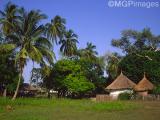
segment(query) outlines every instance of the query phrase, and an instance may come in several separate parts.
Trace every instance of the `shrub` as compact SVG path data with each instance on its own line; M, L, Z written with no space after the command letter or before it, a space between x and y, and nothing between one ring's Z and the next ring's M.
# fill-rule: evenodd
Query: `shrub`
M130 100L131 98L131 93L130 93L124 92L126 93L120 93L118 97L119 100Z
M160 85L156 86L158 87L155 87L153 91L152 90L153 94L159 95L160 93Z

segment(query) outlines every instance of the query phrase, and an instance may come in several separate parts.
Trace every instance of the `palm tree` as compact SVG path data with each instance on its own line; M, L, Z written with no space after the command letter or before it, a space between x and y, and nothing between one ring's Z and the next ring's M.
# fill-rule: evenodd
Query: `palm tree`
M61 39L62 39L65 29L66 20L65 19L60 17L61 16L56 15L58 16L55 16L55 18L51 20L51 23L47 23L46 26L46 35L48 39L52 40L52 42L56 42L54 43L58 44L58 38Z
M95 60L97 55L98 55L98 52L94 49L96 49L96 46L91 43L87 42L87 47L85 49L81 49L80 52L80 57L82 57L90 59Z
M74 30L69 30L65 32L64 35L63 39L61 40L60 40L59 44L61 45L60 48L60 52L62 52L64 56L71 57L71 56L76 54L77 46L76 45L78 42L77 38L79 37L72 31Z
M17 11L17 6L13 4L12 4L9 2L6 6L4 11L0 11L0 16L1 16L0 20L0 24L2 24L3 35L4 34L6 35L12 32L13 31L13 27L16 22L17 18L18 20Z
M15 49L16 46L13 44L0 44L0 54L4 54L9 52Z
M6 39L6 36L13 32L13 28L15 24L18 19L19 15L18 17L18 7L10 2L9 1L5 7L4 11L1 11L0 9L0 26L1 24L0 29L0 54L5 54L9 52L10 50L10 52L15 49L16 45L15 47L15 44L12 43Z
M106 62L106 70L109 76L112 77L113 80L117 75L118 73L118 67L120 60L121 62L122 57L123 56L121 56L117 53L106 53L108 54L104 55L104 59Z
M7 38L11 39L16 45L16 53L17 51L16 59L16 63L18 63L19 71L20 71L19 78L15 92L14 96L13 96L12 100L15 100L16 97L19 89L21 79L22 79L23 68L25 67L26 63L27 60L30 59L37 62L38 63L45 63L46 61L50 63L54 62L53 61L53 52L51 51L52 45L48 39L44 37L43 38L44 31L45 29L43 25L39 25L39 23L41 20L46 18L46 16L45 15L40 13L40 11L33 11L33 10L28 13L23 9L21 9L21 18L16 24L14 28L14 30L15 32L7 36Z
M1 29L0 32L0 51L1 59L5 59L6 63L5 64L0 67L4 68L2 66L6 66L10 64L10 63L13 64L10 62L13 62L14 54L13 55L12 50L13 52L16 46L14 44L10 43L9 42L6 38L6 36L12 32L13 30L14 23L15 23L18 17L17 15L16 17L17 13L17 6L13 4L12 4L9 2L6 6L4 11L1 11L0 9L0 26L1 24L0 29ZM10 81L11 83L11 79L8 79L11 74L10 73L11 71L14 73L15 73L15 72L16 70L14 69L16 69L14 65L10 65L9 69L6 70L4 69L5 73L9 73L7 75L4 74L0 77L2 77L2 80L4 80L4 89L3 96L6 97L7 89L7 85ZM7 79L6 77L3 76L7 76ZM12 80L13 78L13 77L12 75ZM14 75L15 76L16 76L15 74ZM11 70L14 70L14 71ZM4 79L5 78L5 81Z

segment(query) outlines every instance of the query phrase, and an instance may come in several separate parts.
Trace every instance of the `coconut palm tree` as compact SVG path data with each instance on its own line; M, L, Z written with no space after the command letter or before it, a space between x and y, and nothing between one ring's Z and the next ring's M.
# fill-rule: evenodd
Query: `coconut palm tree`
M52 47L52 45L48 39L43 36L44 32L45 29L43 25L39 25L39 23L41 20L46 18L46 16L45 15L40 13L40 11L34 11L26 12L22 7L20 14L21 12L21 18L16 24L14 28L14 32L6 37L10 39L14 42L14 43L16 46L16 53L17 51L16 60L17 65L18 63L19 71L20 71L19 78L15 92L14 96L13 96L12 100L16 100L15 99L17 95L22 77L23 70L26 64L26 61L29 59L33 60L31 61L35 61L38 63L45 63L46 61L50 63L54 62L53 61L53 52L51 51Z
M9 2L6 6L4 10L5 11L0 11L0 24L2 24L2 30L4 35L6 35L12 32L13 31L13 27L16 22L16 21L18 18L17 10L17 6Z
M108 53L103 56L105 61L106 61L106 71L108 74L110 78L111 76L113 80L118 74L118 67L120 60L121 62L122 57L123 56L121 56L117 53Z
M46 35L48 39L52 40L52 42L56 42L54 43L58 44L58 38L61 39L62 39L65 29L66 20L65 19L60 17L60 15L59 17L58 15L54 17L51 21L51 22L46 24Z
M60 48L60 52L62 52L64 56L71 57L71 56L76 54L77 46L76 45L78 42L77 38L79 37L72 31L74 30L69 30L64 33L64 38L63 36L62 40L60 40L59 44L61 45Z
M90 59L95 60L97 55L98 55L98 52L94 49L96 49L96 46L91 43L87 42L87 47L84 49L79 50L80 57L86 58Z
M0 54L4 54L9 52L10 51L14 50L16 46L13 44L0 44Z

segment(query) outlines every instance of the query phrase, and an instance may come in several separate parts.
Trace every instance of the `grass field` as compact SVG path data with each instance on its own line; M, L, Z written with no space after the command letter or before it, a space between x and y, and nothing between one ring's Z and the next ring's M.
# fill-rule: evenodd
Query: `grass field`
M0 98L0 120L159 120L160 118L160 102L141 102L129 101L131 102L125 101L119 101L100 103L93 102L89 100L80 100L58 99L54 99L50 100L46 99L17 99L17 100L13 102L8 99L6 99ZM7 110L5 106L9 105L13 107L13 110Z

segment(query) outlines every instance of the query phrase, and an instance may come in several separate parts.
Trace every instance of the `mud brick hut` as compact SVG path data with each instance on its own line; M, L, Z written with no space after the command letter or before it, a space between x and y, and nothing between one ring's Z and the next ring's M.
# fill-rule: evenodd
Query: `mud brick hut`
M142 80L136 85L134 89L137 93L138 94L142 96L147 96L149 91L153 90L154 89L154 85L147 79L145 74L144 72L144 76Z
M134 87L137 85L128 78L121 72L121 73L110 85L106 87L106 90L109 91L110 95L113 99L117 99L119 95L120 94L125 92L132 93L134 88Z

